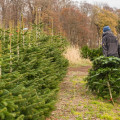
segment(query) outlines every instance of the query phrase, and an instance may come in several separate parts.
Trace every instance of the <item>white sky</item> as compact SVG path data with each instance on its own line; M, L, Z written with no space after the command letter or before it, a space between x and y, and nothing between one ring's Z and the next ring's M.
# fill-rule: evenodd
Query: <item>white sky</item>
M120 0L72 0L75 1L79 1L77 2L85 1L89 3L93 4L97 2L98 3L106 3L111 7L115 7L119 9L120 9Z

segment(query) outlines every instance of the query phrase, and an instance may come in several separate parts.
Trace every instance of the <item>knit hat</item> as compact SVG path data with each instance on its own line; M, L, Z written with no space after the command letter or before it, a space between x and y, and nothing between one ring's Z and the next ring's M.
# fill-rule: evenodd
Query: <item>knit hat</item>
M103 29L103 32L110 31L111 30L109 26L105 26Z

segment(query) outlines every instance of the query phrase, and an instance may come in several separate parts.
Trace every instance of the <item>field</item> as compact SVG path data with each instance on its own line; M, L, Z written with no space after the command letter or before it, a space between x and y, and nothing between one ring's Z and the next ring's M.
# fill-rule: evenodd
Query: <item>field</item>
M105 44L101 44L105 26L109 26L109 29L116 37L120 42L120 9L116 8L113 8L106 4L97 3L94 5L86 0L82 2L81 0L76 1L74 0L0 0L0 120L120 120L120 59L116 57L111 58L103 56L102 45L108 46ZM90 72L90 68L92 68Z
M10 44L11 47L8 46L7 50L7 54L5 54L6 53L6 43L5 42L4 41L2 45L4 49L2 51L4 54L2 54L1 59L3 56L4 60L4 61L1 62L3 67L2 68L2 75L3 83L7 85L3 82L7 81L7 79L5 75L10 75L12 81L14 75L13 73L17 71L17 68L19 70L19 74L24 76L24 77L18 85L15 82L14 86L10 87L10 89L6 86L5 87L1 86L1 91L4 87L4 89L8 90L11 92L15 85L16 86L26 89L31 90L32 83L29 88L25 83L23 87L22 85L26 80L29 83L28 81L31 80L35 82L33 78L31 75L35 76L34 78L36 79L36 75L37 73L37 77L41 78L41 74L39 74L39 68L41 71L41 64L40 60L42 61L43 67L43 72L47 75L51 76L48 80L49 84L53 81L52 85L53 85L53 88L51 86L50 86L46 86L46 88L54 89L58 91L57 87L54 88L55 85L56 87L59 82L57 84L55 83L56 79L56 75L58 75L56 80L60 79L60 81L61 81L65 74L65 72L67 68L67 62L63 57L63 54L64 55L66 59L68 59L70 64L69 65L66 76L60 85L60 90L58 95L58 99L56 105L56 109L55 111L54 108L54 101L57 95L55 91L54 95L53 103L49 103L48 107L45 103L45 107L47 106L50 110L50 111L46 111L48 115L47 115L43 113L39 113L40 110L42 110L42 106L38 111L39 115L34 117L35 112L34 114L33 112L33 116L29 116L29 113L26 114L21 116L22 112L22 99L25 97L23 93L16 87L14 91L18 91L18 93L12 93L13 97L17 97L21 95L23 97L20 102L20 104L16 104L16 101L15 103L16 105L21 106L21 109L16 109L16 111L19 110L21 113L11 117L11 120L13 119L20 118L21 120L28 119L32 119L37 118L41 119L41 115L46 115L42 118L43 120L47 117L45 116L49 116L52 110L54 110L50 117L45 120L120 120L120 102L119 97L115 102L115 103L114 107L111 103L110 99L107 99L103 100L103 99L99 97L99 98L94 94L91 93L86 87L86 83L84 79L88 74L88 70L92 67L92 63L91 61L87 59L83 59L80 54L80 49L77 47L69 46L64 53L62 53L64 51L60 51L58 43L59 41L60 43L59 44L64 46L59 40L59 36L58 38L54 36L52 38L54 41L58 40L58 42L56 42L52 43L51 40L51 36L40 36L36 39L36 37L33 40L31 44L27 37L28 36L22 36L22 40L20 42L19 40L21 46L17 50L19 44L13 41L11 45L11 42L7 44ZM9 42L12 38L16 40L16 35L20 39L19 34L14 33L14 36L10 36L8 37L10 38L5 40ZM25 72L28 72L27 68L32 69L33 69L33 73L28 74L28 73L24 75L22 72L23 71L22 66L25 70ZM31 66L24 66L24 62L29 62L30 65L35 65L31 68L28 68ZM8 120L7 115L5 112L1 113L4 115L3 119ZM38 69L38 73L35 69L36 69L35 62L39 65ZM7 112L11 112L15 111L9 111L9 106L8 104L6 108ZM40 47L38 43L37 45L35 40L36 40L43 45L41 46ZM27 58L27 54L28 56L30 51L31 55L30 59ZM52 100L53 99L48 96L47 100L44 101ZM5 68L7 62L9 68L7 71L6 67ZM52 63L54 65L48 70L48 66L49 64L49 68ZM20 77L17 73L16 76L19 81ZM36 32L31 34L33 34L33 36L40 33ZM19 62L16 64L14 60L15 58L15 60L19 58L17 62ZM42 84L40 80L40 78L37 85ZM33 101L30 101L29 106L33 104ZM38 57L40 63L39 64L36 58ZM36 85L32 88L37 90ZM26 104L26 108L28 107L26 103L28 102L26 101L23 102ZM46 57L46 63L44 65L44 61ZM21 64L20 64L20 60L24 60ZM42 87L43 90L44 91L48 91ZM22 53L20 57L18 53ZM26 40L23 45L23 40ZM4 110L5 107L4 107L0 110ZM34 63L30 61L33 59ZM38 94L40 94L39 90L38 89ZM13 50L14 49L11 54L11 49ZM36 49L36 54L34 54L34 53ZM24 53L24 59L22 58ZM34 57L32 59L32 53ZM37 110L37 107L33 108ZM48 85L47 81L45 84ZM7 37L6 38L9 36L6 33ZM51 61L47 62L49 59ZM15 66L18 64L20 66ZM43 41L43 40L47 40L48 41ZM11 59L12 56L14 59ZM9 98L11 102L12 98L11 99ZM35 47L34 45L33 43L35 43ZM54 52L54 56L53 58L53 54ZM63 67L62 69L62 65L63 63ZM46 66L46 70L44 70L45 68ZM47 71L51 71L50 73ZM3 101L5 100L1 98ZM52 77L55 76L55 78ZM27 108L26 111L28 111ZM57 71L58 68L58 73ZM15 70L13 71L10 70ZM4 106L6 105L5 103Z

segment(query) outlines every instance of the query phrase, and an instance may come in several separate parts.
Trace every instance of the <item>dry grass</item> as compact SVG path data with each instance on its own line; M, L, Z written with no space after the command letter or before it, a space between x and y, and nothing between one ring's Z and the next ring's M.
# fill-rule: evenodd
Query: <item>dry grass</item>
M65 58L68 59L71 66L79 66L77 65L82 66L86 66L91 65L91 61L88 59L83 59L80 54L80 49L78 47L70 46L68 47L67 48L64 54Z

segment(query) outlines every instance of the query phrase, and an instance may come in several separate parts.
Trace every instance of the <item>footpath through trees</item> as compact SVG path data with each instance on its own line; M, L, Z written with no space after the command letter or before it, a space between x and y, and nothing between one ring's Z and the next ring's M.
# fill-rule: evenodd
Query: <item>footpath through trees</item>
M92 67L90 66L82 66L80 67L70 67L68 70L67 76L61 84L60 86L60 90L58 98L58 101L56 105L56 110L52 112L52 113L51 117L46 119L47 120L120 120L119 116L120 114L120 105L119 103L114 106L112 105L108 99L106 100L101 99L103 98L97 98L97 96L92 94L87 88L86 90L86 83L84 80L84 79L88 74L88 70Z

